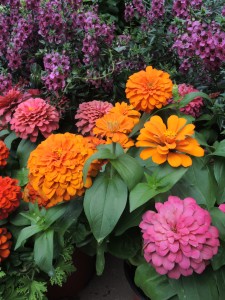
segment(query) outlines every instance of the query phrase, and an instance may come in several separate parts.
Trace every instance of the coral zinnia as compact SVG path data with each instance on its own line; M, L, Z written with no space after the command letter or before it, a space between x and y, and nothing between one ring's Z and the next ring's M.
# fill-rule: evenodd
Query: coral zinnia
M128 139L127 135L131 132L134 126L134 123L132 119L119 113L110 113L108 114L107 114L103 117L97 120L96 121L96 126L93 130L93 133L98 136L102 138L106 138L109 144L109 142L116 142L120 143L122 147L124 146L124 142L127 143ZM132 147L133 141L129 138L129 143Z
M95 126L95 121L100 118L104 116L113 106L112 104L106 101L105 102L96 100L93 100L93 101L81 103L78 108L77 113L74 118L79 120L76 124L78 131L82 133L82 135L86 134L90 134L93 135L92 131Z
M6 146L4 142L0 140L0 166L5 166L7 163L7 161L6 161L9 155L9 150Z
M24 189L22 197L25 202L38 203L39 206L42 207L47 207L48 203L49 203L49 199L45 198L42 194L42 196L36 191L34 189L30 183L28 183Z
M140 110L145 112L149 112L156 108L160 108L168 103L166 101L172 97L172 90L173 84L169 77L169 74L160 70L155 69L150 66L148 66L145 71L143 70L133 74L129 78L126 84L126 96L135 109Z
M3 125L3 126L8 123L9 123L16 108L18 104L22 102L24 100L20 91L15 89L10 89L4 96L0 96L0 113L1 125Z
M23 139L31 138L29 139L33 142L35 142L37 138L39 131L46 138L53 132L51 131L58 129L59 125L59 114L56 109L56 108L46 103L43 99L39 98L30 98L24 102L19 105L16 110L11 121L10 120L11 125L11 129L15 131L17 135Z
M84 192L84 187L90 187L92 183L91 176L95 176L101 165L95 162L91 165L85 185L83 184L82 172L85 161L94 153L93 147L88 140L82 136L69 133L63 134L52 134L33 151L31 153L28 162L29 176L29 180L34 190L38 192L40 196L46 197L49 201L46 207L50 207L64 200L69 200L74 196L81 196Z
M18 180L10 178L11 177L4 177L0 176L0 220L8 217L8 215L18 207L20 203L21 193L21 188L16 184L18 184Z
M10 240L12 236L11 237L11 233L8 232L6 228L0 228L0 263L7 258L10 254L10 250L12 243Z
M175 196L170 196L165 203L156 203L155 205L157 212L151 211L147 211L143 216L143 220L139 225L142 230L144 243L144 256L147 262L153 265L157 272L161 274L167 274L171 278L178 279L181 275L186 276L190 275L194 272L199 274L203 272L212 257L218 252L219 242L219 233L217 228L211 225L211 218L209 212L200 207L193 198L186 198L183 200Z
M141 115L138 111L134 109L133 105L128 105L127 103L123 102L119 103L118 101L115 105L116 106L112 108L109 113L119 113L130 118L134 122L135 126L139 121Z
M187 121L183 118L179 118L175 115L173 115L168 118L167 123L167 128L160 116L153 116L149 121L145 123L145 127L140 131L140 135L138 136L136 146L141 147L147 147L140 154L141 159L147 159L151 157L153 161L157 164L161 164L167 161L173 167L177 167L181 165L187 167L192 164L192 160L187 154L195 156L200 157L204 155L204 150L199 146L198 141L191 137L194 133L194 128L196 127L192 124L185 125Z

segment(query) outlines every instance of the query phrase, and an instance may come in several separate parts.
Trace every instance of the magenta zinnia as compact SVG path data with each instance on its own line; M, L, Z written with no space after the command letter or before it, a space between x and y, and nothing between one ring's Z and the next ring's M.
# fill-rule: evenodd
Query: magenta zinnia
M23 139L29 139L33 142L35 142L38 136L39 132L46 138L55 130L59 128L59 114L56 109L56 108L46 103L43 99L39 98L31 98L21 103L17 108L10 123L12 124L11 129L14 130L17 135Z
M152 211L148 211L143 215L143 219L140 225L143 234L144 246L144 257L156 270L161 275L166 274L171 278L178 279L181 275L186 276L190 275L194 272L199 274L203 272L212 257L218 252L219 242L219 233L217 228L211 225L211 218L209 212L200 207L193 198L186 198L183 200L175 196L170 196L165 203L156 203L155 205L157 212Z

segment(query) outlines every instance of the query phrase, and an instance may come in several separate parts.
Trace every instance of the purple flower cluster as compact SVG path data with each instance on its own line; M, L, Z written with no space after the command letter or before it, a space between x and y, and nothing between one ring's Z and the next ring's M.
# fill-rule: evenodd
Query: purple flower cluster
M212 70L218 68L225 59L225 32L221 31L220 27L213 22L210 24L202 23L199 21L187 21L186 31L178 36L173 46L176 50L180 58L185 60L186 68L188 67L188 60L194 56L199 57L205 67ZM184 66L181 67L185 70Z
M56 91L64 89L66 83L66 79L69 73L70 67L70 61L68 56L64 54L60 54L56 52L55 53L47 54L44 57L44 64L45 70L47 73L47 75L43 76L42 79L44 82L48 90L52 90Z
M126 22L128 22L132 20L134 16L135 12L134 10L134 6L130 3L126 3L125 5L124 18Z
M115 26L113 25L109 26L101 21L99 17L95 11L89 11L87 12L82 12L73 15L73 24L74 28L78 28L84 30L84 35L82 51L84 54L83 62L86 64L90 64L90 62L97 61L98 56L99 52L99 44L104 43L111 47L114 36L114 32Z
M0 14L0 54L1 56L5 54L8 42L9 22L9 18L4 16L3 14Z
M2 94L2 93L7 91L12 88L12 76L9 74L6 75L0 74L0 94Z
M40 4L40 0L26 0L26 8L30 10L37 10L39 8Z
M150 9L147 13L147 19L149 24L153 24L154 21L160 19L162 19L165 13L164 0L152 0L151 5L151 11Z
M200 8L202 4L202 0L175 0L173 3L173 14L177 17L184 19L188 18L189 16L189 7L196 8L194 9L198 9Z
M132 2L138 16L141 17L145 17L147 12L146 11L145 5L144 5L142 0L133 0Z

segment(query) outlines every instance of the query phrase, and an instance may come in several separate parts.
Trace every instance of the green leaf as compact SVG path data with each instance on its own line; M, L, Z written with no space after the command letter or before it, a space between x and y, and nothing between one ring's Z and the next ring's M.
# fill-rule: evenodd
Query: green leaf
M165 300L169 299L173 296L177 294L175 290L169 283L167 276L158 274L155 270L150 264L146 263L143 264L137 267L135 274L135 283L138 287L142 289L145 294L152 300ZM195 298L191 298L188 300L196 300Z
M54 272L53 265L52 266L53 258L53 241L54 231L52 230L47 230L46 232L42 233L39 237L35 239L34 248L34 259L39 268L45 272L50 276L52 276Z
M184 177L172 188L172 194L178 196L182 198L191 197L196 200L198 204L207 206L209 210L209 208L213 207L216 201L217 189L217 184L215 178L211 169L209 165L205 165L204 160L200 158L192 158L193 162L192 166L188 168L188 170Z
M225 173L225 159L221 157L222 158L218 157L217 159L217 156L214 160L214 174L218 185L217 194L217 203L220 204L225 202L225 187L224 183Z
M18 138L18 136L16 136L15 132L11 132L4 140L4 142L7 148L10 149L11 149L11 146L12 142Z
M50 208L46 211L45 220L45 229L49 228L52 224L66 212L67 208L67 203L63 203L56 206Z
M28 183L29 179L28 178L28 174L29 172L27 168L23 168L19 170L12 170L12 177L18 180L19 181L19 185L23 187L24 186Z
M168 191L181 179L188 170L189 169L181 167L179 168L173 168L167 164L163 164L165 165L157 166L151 176L145 174L148 181L147 183L140 183L131 191L129 200L130 202L130 211L132 211L144 204L157 195Z
M111 161L112 166L113 166L125 182L127 185L129 190L130 190L142 179L143 175L143 170L142 168L134 158L126 154L123 154L116 159Z
M25 167L27 166L27 162L31 152L37 147L37 145L29 140L21 140L18 146L17 151L17 155L19 159L20 167Z
M15 215L15 217L10 216L10 223L16 226L25 226L30 224L30 220L29 220L20 214L16 214L18 215Z
M25 241L32 236L39 232L43 230L43 228L39 225L32 225L30 226L25 228L21 230L20 234L19 235L15 246L15 250L19 248L24 241Z
M197 97L201 97L206 99L210 101L211 104L212 100L207 94L206 94L202 92L194 92L190 93L184 96L180 102L178 104L178 108L181 108L187 105L188 104Z
M104 271L105 263L105 253L107 246L106 248L106 243L104 242L102 243L97 246L96 259L96 272L98 276L102 275L103 271Z
M122 181L118 174L114 174L113 178L109 177L105 174L99 176L95 179L94 183L91 188L87 189L85 194L84 201L84 210L93 233L97 241L100 242L109 234L110 234L116 225L126 205L127 199L127 188L126 184Z
M95 160L100 159L108 159L112 160L117 158L120 155L124 153L124 151L121 146L117 143L111 143L113 144L105 145L101 145L97 147L98 151L91 156L85 163L83 170L83 181L85 182L87 177L88 171L92 162Z
M218 156L225 157L225 140L220 141L222 142L216 142L218 143L214 144L215 150L214 152L209 154L209 155Z
M10 131L7 129L3 129L5 130L1 130L0 133L0 138L5 136L6 135L10 134Z
M218 251L218 252L213 258L211 263L212 267L214 270L218 270L220 268L224 265L225 265L225 243L224 241L220 241L220 245Z
M217 290L216 282L213 275L214 272L212 271L211 267L208 267L203 273L199 275L195 273L194 273L190 276L184 277L186 276L182 276L178 279L180 280L169 279L169 281L171 285L176 291L178 295L179 300L195 300L203 300L201 299L208 300L212 300L219 299L218 288Z
M225 213L222 212L219 208L215 207L214 207L210 209L210 214L212 218L212 224L216 227L218 228L220 236L220 240L221 238L224 242L225 240Z

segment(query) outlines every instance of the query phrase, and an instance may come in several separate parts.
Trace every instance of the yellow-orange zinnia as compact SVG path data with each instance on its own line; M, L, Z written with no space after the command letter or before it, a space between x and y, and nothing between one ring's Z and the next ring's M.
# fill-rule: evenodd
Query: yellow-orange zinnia
M126 96L135 109L146 112L150 112L156 108L160 108L168 103L166 101L172 97L172 90L173 84L168 73L155 69L150 66L148 66L145 71L143 70L133 74L129 78L126 84Z
M118 113L128 117L129 118L133 121L135 125L138 123L141 115L138 111L134 109L133 105L129 105L125 102L120 102L122 103L117 102L113 108L108 112L111 113Z
M91 165L85 185L84 186L82 174L83 167L86 161L95 151L92 144L84 136L67 133L63 134L52 134L33 151L31 153L28 161L29 177L29 181L35 191L37 191L39 195L50 200L46 207L50 207L64 200L69 200L76 195L81 196L84 192L85 187L89 188L92 184L91 176L95 176L100 168L101 164L97 164L96 161Z
M186 167L190 166L192 164L192 160L187 154L195 156L200 157L204 155L204 151L199 145L196 139L191 137L194 133L195 126L192 124L185 125L187 121L183 118L179 118L175 115L173 115L168 118L167 123L167 128L160 116L153 116L149 121L145 123L145 127L141 129L140 134L137 139L138 141L136 144L137 147L143 147L147 148L141 152L140 157L145 160L151 157L153 161L157 164L161 164L167 161L173 167L183 166Z
M128 135L132 130L134 126L134 121L130 118L126 116L119 113L110 113L105 115L101 118L97 120L96 121L96 126L93 130L93 133L98 136L102 138L106 138L107 139L107 143L114 142L120 143L122 147L127 148L134 145L134 144L132 140L128 138Z

